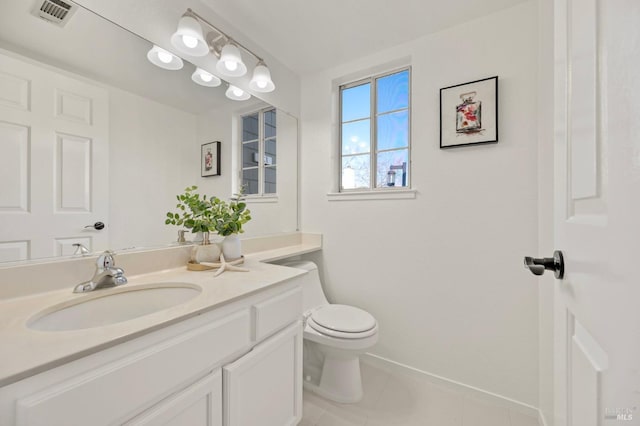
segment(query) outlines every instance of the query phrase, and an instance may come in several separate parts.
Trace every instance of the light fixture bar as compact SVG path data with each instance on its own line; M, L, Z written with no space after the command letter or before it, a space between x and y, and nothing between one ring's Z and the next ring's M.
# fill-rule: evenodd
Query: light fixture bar
M189 14L210 27L215 31L225 38L228 41L234 42L232 43L241 48L255 58L256 58L259 63L260 61L264 62L264 60L259 56L251 50L212 24L207 20L197 13L190 8L188 8L186 13Z

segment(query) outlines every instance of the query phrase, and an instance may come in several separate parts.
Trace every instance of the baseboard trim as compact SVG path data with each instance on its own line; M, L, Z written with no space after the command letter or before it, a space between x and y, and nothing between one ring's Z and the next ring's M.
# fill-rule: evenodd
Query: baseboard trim
M466 393L475 393L502 402L505 406L518 412L538 419L541 426L547 426L544 416L538 408L526 403L486 390L419 369L370 353L361 355L361 361L367 364L389 371L397 371L416 376L427 376L430 380L455 388Z

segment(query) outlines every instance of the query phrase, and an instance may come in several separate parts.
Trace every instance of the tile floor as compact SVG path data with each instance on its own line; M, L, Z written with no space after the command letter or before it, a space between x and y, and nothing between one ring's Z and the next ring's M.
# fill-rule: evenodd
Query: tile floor
M445 382L439 382L426 376L420 377L395 371L391 372L365 363L361 363L365 395L362 401L356 404L342 404L330 402L308 391L304 391L303 410L303 418L298 426L538 426L538 419L524 409L514 408L504 401L472 390L461 389Z

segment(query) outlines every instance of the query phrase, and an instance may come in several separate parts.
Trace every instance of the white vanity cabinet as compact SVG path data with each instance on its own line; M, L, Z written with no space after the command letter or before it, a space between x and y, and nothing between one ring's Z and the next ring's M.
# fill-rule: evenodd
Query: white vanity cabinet
M211 310L134 337L123 335L123 342L51 369L0 388L0 426L146 425L215 426L225 425L280 426L297 424L302 414L302 296L299 280L293 279Z

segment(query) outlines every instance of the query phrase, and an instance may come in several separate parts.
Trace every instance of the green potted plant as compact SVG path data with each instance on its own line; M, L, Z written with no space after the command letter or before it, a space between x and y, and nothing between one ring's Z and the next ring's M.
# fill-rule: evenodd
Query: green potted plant
M252 219L244 201L244 188L241 188L240 192L233 195L228 203L214 196L210 197L196 193L197 186L186 187L184 194L177 196L178 203L176 205L178 212L167 212L165 224L181 226L194 233L202 232L204 238L203 245L209 244L209 233L214 231L219 235L225 237L222 243L222 251L226 259L233 260L242 256L240 240L238 234L244 232L243 225ZM202 257L199 250L195 260L202 261L197 258ZM219 257L219 250L216 256ZM207 261L215 261L216 259Z
M214 210L215 222L214 227L218 234L225 237L222 243L222 251L226 259L230 260L238 258L242 256L241 243L238 234L243 233L243 225L251 219L250 210L248 210L244 199L244 188L241 188L240 192L233 195L229 203L222 201L214 205Z

